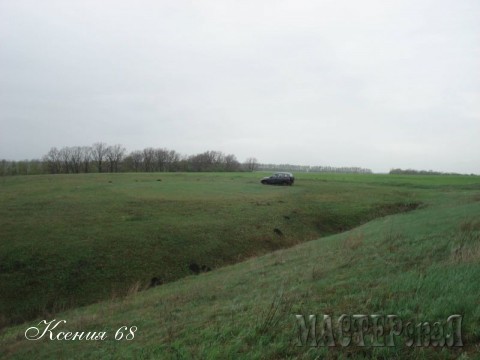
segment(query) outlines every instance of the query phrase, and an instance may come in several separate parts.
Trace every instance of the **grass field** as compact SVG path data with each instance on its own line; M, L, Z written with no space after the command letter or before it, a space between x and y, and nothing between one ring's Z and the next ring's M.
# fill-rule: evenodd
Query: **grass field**
M367 358L476 358L480 349L480 181L478 177L442 176L342 175L296 174L296 184L291 187L260 186L258 173L225 173L221 174L103 174L0 178L0 281L1 285L0 312L4 326L0 354L7 358L151 358L256 358L260 359L301 358L305 359L346 357ZM297 332L294 314L330 314L334 317L343 314L392 314L417 321L444 321L450 314L462 314L464 347L456 349L398 346L392 349L371 347L323 348L296 347ZM124 325L139 327L133 341L114 341L112 335L104 342L66 341L26 341L23 333L43 319L66 319L71 331L114 331ZM214 271L192 277L188 266L193 262L211 267ZM161 278L166 284L143 292L153 277ZM105 300L87 307L77 306Z

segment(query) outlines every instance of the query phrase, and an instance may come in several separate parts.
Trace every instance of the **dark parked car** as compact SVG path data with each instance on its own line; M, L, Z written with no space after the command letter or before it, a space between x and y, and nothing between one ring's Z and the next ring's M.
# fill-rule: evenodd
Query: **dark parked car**
M280 172L274 174L269 177L266 177L261 180L262 185L263 184L276 185L293 185L294 181L294 177L293 174L286 172Z

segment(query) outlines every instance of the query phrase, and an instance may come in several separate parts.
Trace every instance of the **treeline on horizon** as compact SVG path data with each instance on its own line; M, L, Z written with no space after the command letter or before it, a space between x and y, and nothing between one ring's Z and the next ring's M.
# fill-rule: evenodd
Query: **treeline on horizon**
M397 168L395 169L391 169L389 173L389 174L396 175L468 175L475 176L475 174L463 174L452 172L442 172L430 170L424 170L404 169Z
M58 148L54 147L40 159L16 161L0 160L0 176L11 175L67 174L74 173L127 172L224 172L247 171L273 171L310 172L372 174L370 169L354 167L313 166L303 165L277 164L261 164L253 156L240 163L234 154L225 154L219 151L207 151L193 155L183 155L174 150L148 147L142 150L136 150L128 153L125 147L119 144L109 145L100 141L90 146L78 146ZM435 171L391 169L390 174L418 175L460 175L455 173L444 173Z
M256 170L257 160L252 157L241 164L233 154L226 155L219 151L207 151L195 155L185 156L173 150L149 147L142 150L136 150L128 153L122 144L110 145L100 142L89 146L77 146L58 148L54 147L40 159L34 160L14 161L0 160L0 175L64 174L87 173L145 172L211 172Z
M344 167L322 166L294 165L287 164L258 164L257 170L264 171L280 171L303 172L312 172L335 173L343 173L366 174L372 174L372 170L366 168L356 167Z

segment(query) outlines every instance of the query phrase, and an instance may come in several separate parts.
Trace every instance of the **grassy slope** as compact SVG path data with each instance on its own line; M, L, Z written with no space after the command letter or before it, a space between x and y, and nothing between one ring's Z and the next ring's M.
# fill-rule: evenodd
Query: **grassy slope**
M191 174L91 174L0 178L0 282L3 292L0 302L0 326L69 308L125 294L133 287L146 287L154 276L168 282L190 275L189 264L193 262L214 268L354 227L377 216L402 210L390 204L401 204L421 199L422 179L418 179L417 189L387 183L392 179L401 185L403 177L345 176L299 174L296 185L292 187L260 186L259 179L263 174L230 173L218 174ZM473 181L467 177L459 181L467 185ZM284 236L274 234L274 228L280 229ZM450 179L439 178L444 186Z
M350 353L367 358L389 356L424 358L448 358L458 355L454 350L440 351L399 347L393 350L368 348L326 349L295 348L295 313L336 315L366 313L397 314L406 319L433 321L442 320L454 312L464 315L463 334L466 354L473 358L480 342L480 288L477 283L480 276L480 194L471 180L431 178L336 177L327 179L345 183L352 187L359 181L364 187L377 183L390 191L395 188L405 195L420 189L427 206L414 212L378 219L348 232L313 241L198 276L194 276L119 300L113 300L59 314L56 319L67 319L71 331L105 330L112 334L121 325L136 325L139 329L134 340L128 343L109 340L99 344L80 342L28 342L22 339L25 329L35 323L6 329L3 335L0 354L6 357L67 358L99 358L113 353L113 357L160 358L314 358L325 353L327 357L346 356ZM268 314L273 305L277 311L272 319Z

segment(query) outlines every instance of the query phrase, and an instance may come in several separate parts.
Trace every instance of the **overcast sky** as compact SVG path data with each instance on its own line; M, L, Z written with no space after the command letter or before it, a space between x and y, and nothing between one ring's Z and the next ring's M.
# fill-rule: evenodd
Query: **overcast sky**
M87 145L100 141L123 144L129 151L149 147L166 147L187 155L214 149L235 154L240 161L252 156L265 163L286 163L312 165L363 166L382 173L394 167L480 173L480 0L326 0L148 1L0 0L0 158L13 159L40 158L52 147Z

